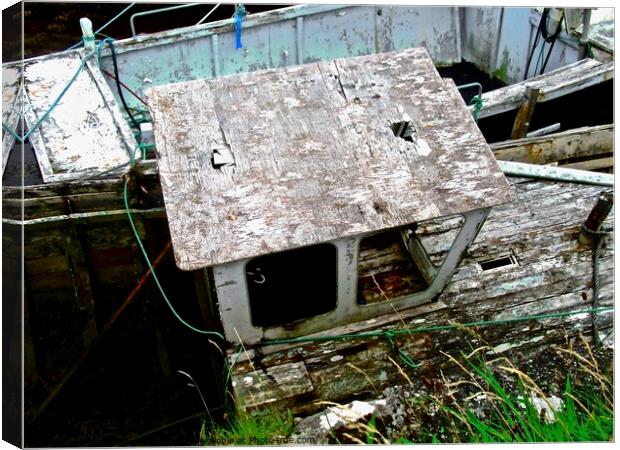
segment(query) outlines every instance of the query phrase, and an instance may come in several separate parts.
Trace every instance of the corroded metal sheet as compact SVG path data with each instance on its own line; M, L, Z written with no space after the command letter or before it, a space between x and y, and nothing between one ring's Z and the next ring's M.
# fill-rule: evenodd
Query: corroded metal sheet
M31 135L30 139L35 150L44 181L48 182L75 178L86 174L108 170L128 162L130 153L136 148L137 143L109 88L103 80L100 72L89 61L48 117ZM80 66L82 54L76 51L26 61L24 65L25 117L28 128L33 127L52 105Z
M156 87L147 92L153 110L161 180L178 267L190 270L278 251L399 226L431 218L489 207L511 201L512 191L466 107L442 81L426 51L418 48L396 53L367 56ZM225 148L233 154L234 166L217 166L211 161ZM410 123L411 141L395 136L395 123Z

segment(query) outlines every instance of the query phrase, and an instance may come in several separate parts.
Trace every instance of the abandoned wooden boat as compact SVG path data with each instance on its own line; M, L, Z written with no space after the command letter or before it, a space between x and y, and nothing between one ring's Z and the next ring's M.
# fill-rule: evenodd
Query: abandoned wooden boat
M548 72L534 76L527 70L543 18L540 10L520 8L442 8L363 6L300 6L247 16L243 21L241 49L232 20L96 44L87 20L83 22L85 48L3 65L3 290L19 315L22 294L7 282L24 277L25 442L65 444L40 431L73 414L89 417L79 384L99 386L107 371L88 356L107 345L110 365L121 352L123 366L105 391L108 398L127 380L139 387L144 377L131 360L144 351L143 369L161 374L153 388L159 401L170 392L176 370L190 371L199 386L211 386L205 406L222 413L230 390L240 408L288 408L301 416L323 408L318 401L342 402L376 396L377 390L395 383L405 369L414 377L432 377L443 367L441 352L465 349L459 327L475 327L496 353L529 351L582 333L613 345L613 214L609 214L613 175L613 132L611 98L604 98L608 121L559 126L559 131L544 135L539 128L557 128L558 114L536 115L559 107L557 102L577 102L574 96L610 93L614 65L610 46L568 29L557 34L556 51L548 53ZM465 60L512 85L484 92L475 105L440 69ZM22 352L19 320L11 327L15 359ZM503 137L487 145L485 127L508 129ZM64 396L73 411L60 413L63 392L71 382L78 397ZM167 305L150 279L154 268ZM485 29L499 30L497 40L483 39ZM104 433L96 444L120 444ZM581 58L589 47L594 58ZM28 169L22 188L20 171ZM22 140L25 160L18 158ZM73 73L76 81L64 90Z

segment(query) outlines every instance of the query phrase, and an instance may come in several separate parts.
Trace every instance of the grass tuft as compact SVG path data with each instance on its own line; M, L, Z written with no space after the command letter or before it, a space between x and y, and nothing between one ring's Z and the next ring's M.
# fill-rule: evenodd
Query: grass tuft
M589 380L594 382L575 385L570 376L566 378L561 402L553 401L529 376L509 363L495 368L478 352L461 356L462 362L448 355L469 378L457 384L475 387L475 392L467 398L486 398L487 404L484 411L455 396L454 391L449 392L447 401L434 397L446 419L451 419L453 439L463 442L486 442L490 443L513 442L549 442L608 441L613 438L613 412L611 375L602 373L590 350L591 361L576 354L572 355L579 365L582 372L590 375ZM511 383L516 389L508 387Z
M236 417L223 427L205 422L201 428L200 437L200 444L208 446L215 446L238 445L246 446L267 445L273 445L280 439L286 438L292 433L294 425L293 417L290 411L283 413L274 410L251 413L243 411L239 411Z

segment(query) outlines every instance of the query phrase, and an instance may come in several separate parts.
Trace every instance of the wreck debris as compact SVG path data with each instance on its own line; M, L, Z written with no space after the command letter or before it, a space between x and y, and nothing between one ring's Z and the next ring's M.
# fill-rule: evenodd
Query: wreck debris
M398 52L350 58L206 80L199 80L151 88L147 93L152 106L160 173L177 265L184 271L212 267L226 340L254 345L262 340L293 338L432 301L442 290L469 244L474 240L491 206L509 202L513 194L455 87L439 77L427 52L422 47ZM401 228L409 257L423 278L421 289L388 297L377 279L385 275L374 271L369 275L384 298L379 302L359 302L358 263L363 239L393 228L408 227L428 219L458 215L465 219L442 263L435 267L414 235ZM296 286L303 286L293 307L289 299ZM229 152L227 160L218 141L223 134ZM219 169L234 162L234 172L223 174ZM312 283L306 283L303 274L313 271ZM195 119L188 123L187 113ZM331 267L331 275L322 270Z

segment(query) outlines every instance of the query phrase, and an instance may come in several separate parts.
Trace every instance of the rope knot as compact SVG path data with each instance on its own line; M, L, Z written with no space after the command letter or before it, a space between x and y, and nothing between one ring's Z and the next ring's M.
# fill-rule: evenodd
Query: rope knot
M386 339L390 344L392 347L393 349L395 345L394 342L395 337L396 339L397 334L394 330L388 330L384 332L384 335Z
M473 114L475 122L477 123L478 121L480 111L483 109L483 101L481 96L477 95L470 100L469 104L474 106Z

